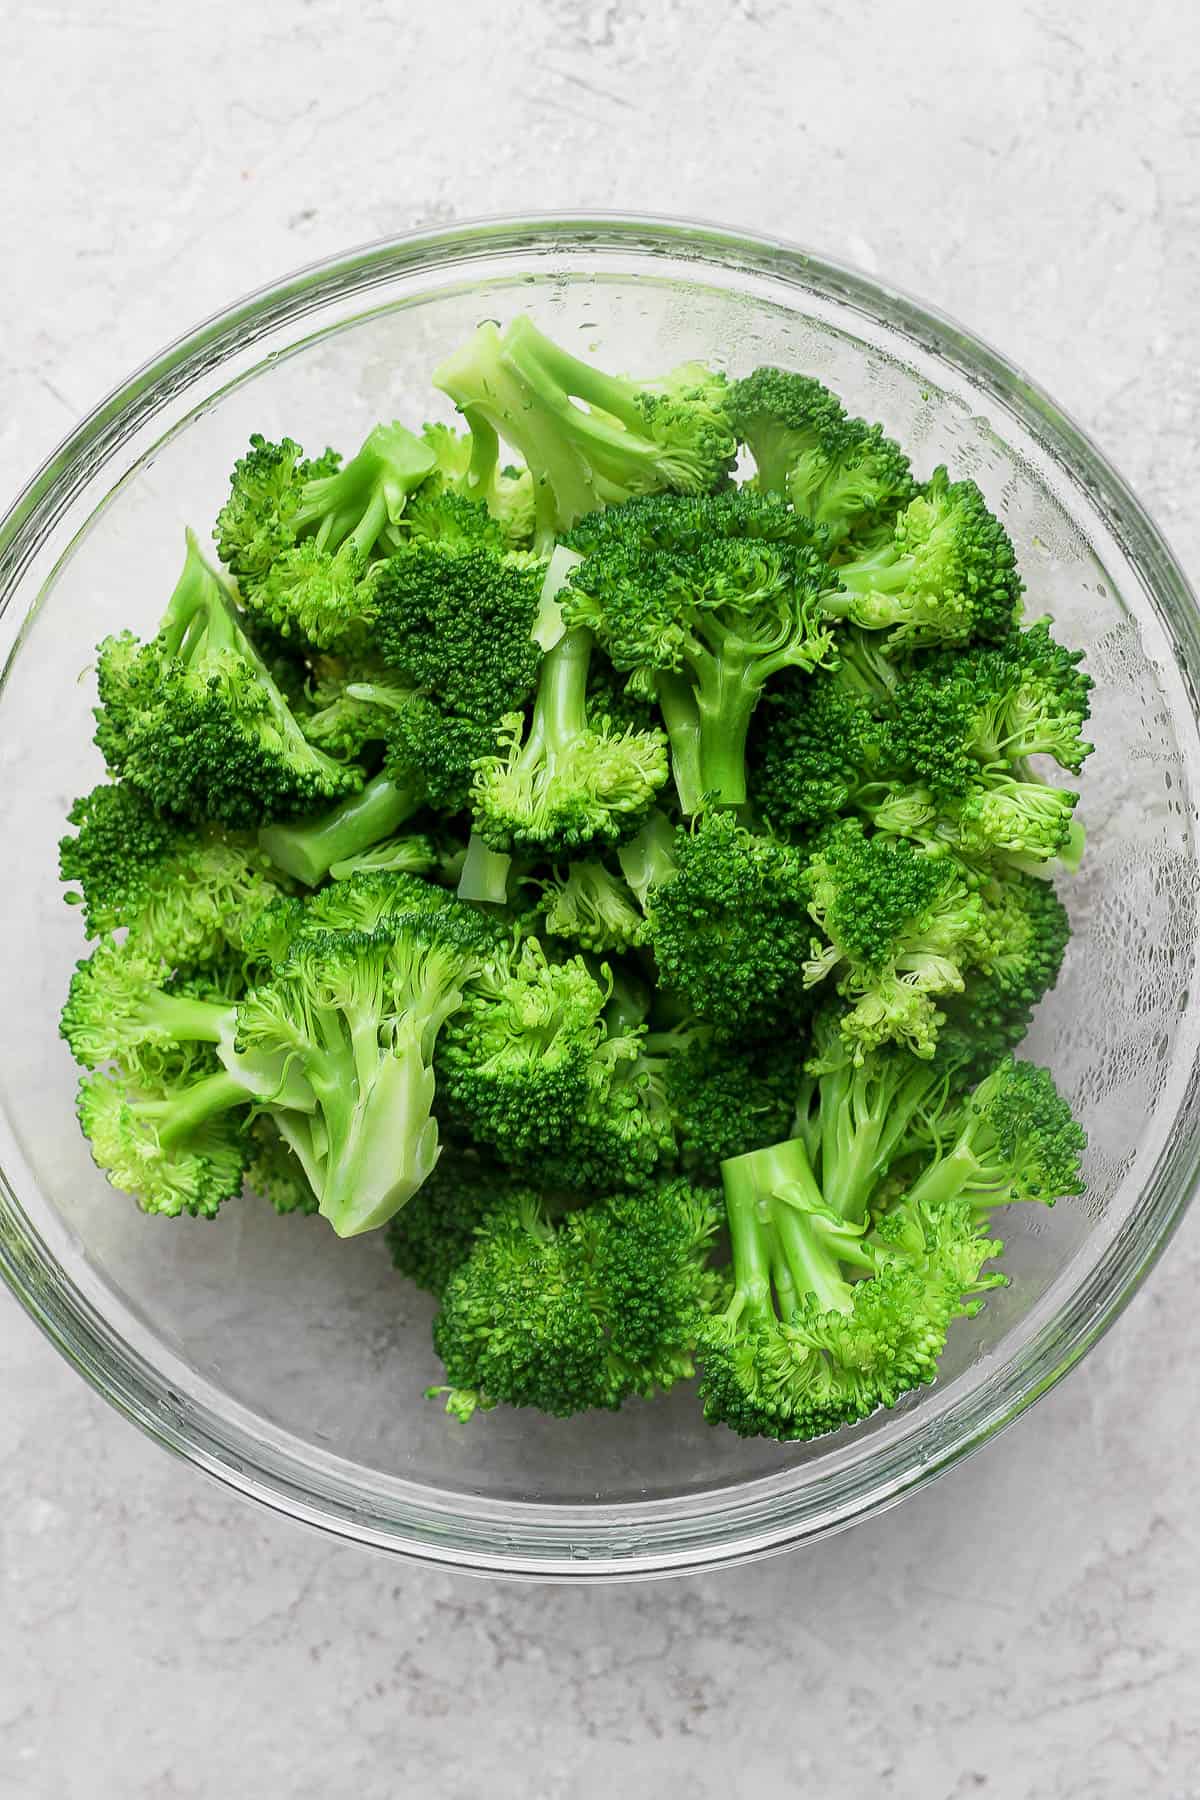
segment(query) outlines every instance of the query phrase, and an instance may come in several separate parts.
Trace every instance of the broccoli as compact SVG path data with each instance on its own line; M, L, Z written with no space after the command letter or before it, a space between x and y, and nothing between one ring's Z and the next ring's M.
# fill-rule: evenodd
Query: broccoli
M852 809L865 789L870 788L880 763L882 734L872 702L838 674L816 671L781 679L757 715L758 727L751 745L752 789L758 809L777 831L805 833Z
M845 819L827 829L801 876L810 915L826 941L815 940L803 974L809 986L838 971L838 992L852 1004L842 1020L842 1032L859 1054L888 1041L902 1043L919 1056L931 1056L943 1017L931 997L963 990L963 968L979 960L983 926L981 901L969 886L965 871L950 857L922 851L902 840L867 834L860 819Z
M234 467L230 499L217 522L219 554L238 578L244 603L284 638L295 637L317 649L348 647L362 642L373 615L372 556L385 553L410 495L435 468L431 447L397 424L375 427L355 457L343 467L313 469L299 461L297 448L289 439L277 446L252 437L250 455Z
M511 443L527 465L533 481L537 544L547 547L559 533L598 507L620 503L634 495L655 492L701 493L721 485L733 467L737 446L727 415L727 384L722 376L698 364L685 364L662 379L643 383L606 375L553 344L526 318L518 317L503 335L488 322L434 372L433 382L454 401L476 438L490 431Z
M384 772L367 783L362 790L318 817L287 824L276 823L259 831L259 846L275 868L310 887L315 887L327 876L335 863L346 862L389 838L419 810L426 796L419 781L397 787Z
M667 1389L693 1373L693 1346L706 1314L721 1294L721 1280L707 1260L719 1213L711 1193L676 1180L659 1189L595 1200L554 1223L537 1192L518 1189L498 1201L479 1227L475 1246L446 1282L434 1328L435 1347L444 1362L448 1386L447 1410L465 1420L480 1406L533 1406L560 1418L594 1408L617 1409L628 1398Z
M716 1037L710 1028L689 1022L667 1031L650 1031L644 1041L645 1056L664 1058L663 1092L676 1128L680 1153L699 1179L713 1179L721 1162L784 1138L791 1127L803 1051L790 1043L731 1043Z
M121 1071L101 1071L83 1077L78 1090L76 1114L95 1161L113 1187L134 1196L143 1212L173 1218L183 1213L212 1219L223 1202L240 1194L250 1156L250 1143L234 1110L249 1102L245 1089L225 1071L213 1072L186 1086L145 1076L131 1078Z
M1013 629L1020 612L1022 588L1011 541L972 480L952 481L941 466L894 520L885 541L832 570L833 583L822 602L832 618L846 619L865 631L887 632L889 645L911 647L965 644L973 639L1003 640Z
M349 793L361 786L361 772L333 761L307 741L297 721L242 628L227 587L202 558L194 535L188 532L185 564L156 639L143 645L129 633L107 638L99 648L97 672L101 705L97 712L96 741L110 769L146 793L155 804L196 822L246 828Z
M829 580L826 563L796 537L804 530L784 503L742 490L706 501L662 498L633 502L611 515L605 531L574 535L575 544L595 543L569 577L561 605L567 625L590 629L615 667L656 688L671 744L676 783L684 811L695 812L707 800L738 807L746 800L746 742L751 720L766 683L786 669L810 669L831 659L834 641L823 619L821 595Z
M427 875L440 868L442 859L439 850L431 837L420 832L392 836L357 854L332 864L329 873L334 882L344 881L359 874L372 873Z
M906 1200L911 1211L963 1203L974 1213L1021 1201L1052 1205L1056 1199L1084 1192L1080 1163L1087 1139L1046 1069L1007 1058L975 1088L966 1103L961 1131L952 1143L940 1145L910 1185Z
M871 1236L828 1204L815 1179L804 1144L798 1137L728 1161L722 1171L733 1258L733 1294L726 1309L703 1320L697 1347L704 1415L744 1436L759 1435L785 1440L814 1437L895 1404L904 1392L932 1379L952 1321L977 1309L980 1296L1005 1278L984 1268L1001 1250L968 1206L906 1204L903 1230L883 1227Z
M544 659L531 723L526 733L523 714L507 714L500 724L501 753L478 761L471 795L476 828L488 847L503 853L534 850L556 858L598 845L611 845L636 832L669 776L666 740L661 732L611 731L605 721L589 722L585 690L593 640L587 631L570 630Z
M67 819L78 831L60 840L60 878L79 887L65 897L81 906L89 938L124 928L143 952L173 967L214 962L229 948L240 949L254 920L280 892L266 859L253 843L215 827L193 828L160 814L140 791L127 783L102 784L74 802Z
M440 423L424 425L422 436L435 457L436 467L420 491L410 511L409 526L419 501L422 511L428 499L433 512L438 495L482 505L509 549L529 549L535 533L534 483L528 469L500 464L498 434L476 413L472 432L463 435Z
M624 952L645 942L648 928L645 917L625 883L598 860L577 861L540 883L538 906L548 936L564 938L593 953Z
M882 427L847 417L841 402L815 378L765 366L732 385L729 407L738 436L748 445L756 465L758 487L785 496L822 531L830 548L856 530L867 530L905 505L916 492L908 459L898 445L883 435Z
M683 996L696 1014L727 1036L761 1029L804 1010L803 981L812 935L807 903L804 857L796 847L737 825L730 813L703 813L692 828L680 827L675 833L670 864L658 849L658 878L645 895L650 940L661 984Z
M299 936L270 980L247 995L237 1012L237 1049L284 1057L303 1074L316 1097L316 1116L280 1115L280 1131L303 1165L324 1216L341 1237L382 1226L415 1193L436 1162L439 1136L433 1114L433 1050L440 1028L462 1003L464 986L484 969L491 946L475 915L447 898L442 906L385 918L374 930L319 931Z
M281 1135L278 1126L269 1113L263 1112L248 1126L249 1150L245 1173L246 1185L281 1215L312 1215L318 1211L318 1203L300 1161Z

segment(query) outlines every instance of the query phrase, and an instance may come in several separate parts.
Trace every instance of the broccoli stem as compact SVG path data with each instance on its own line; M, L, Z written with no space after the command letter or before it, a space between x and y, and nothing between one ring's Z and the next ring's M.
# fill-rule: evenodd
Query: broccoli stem
M420 1023L406 1019L389 1038L387 1050L379 1050L378 1017L373 1012L352 1026L350 1051L329 1056L327 1069L313 1073L312 1081L326 1117L337 1123L329 1148L324 1181L318 1187L320 1211L341 1238L355 1236L381 1226L410 1199L432 1171L438 1157L438 1132L432 1113L434 1077L422 1054Z
M659 672L656 682L660 710L670 745L672 771L681 810L688 816L700 811L705 793L705 786L701 770L701 719L695 691L685 674L673 672Z
M643 907L652 889L664 885L675 877L677 870L675 851L675 829L661 811L655 810L636 835L617 851L618 860L626 881Z
M510 854L491 850L474 830L470 836L456 891L461 900L493 904L505 904L512 861Z
M164 1100L139 1102L135 1108L139 1116L156 1125L159 1142L165 1149L178 1143L206 1121L235 1106L248 1104L250 1099L245 1086L226 1071L221 1070L202 1079L190 1087Z
M180 1042L221 1043L228 1035L234 1009L227 1005L156 990L147 1008L148 1022L161 1027L166 1035Z
M746 680L746 661L727 648L711 660L706 659L695 694L699 723L699 760L701 793L708 802L737 808L747 799L746 746L750 724L760 693L759 685Z
M975 1188L986 1179L986 1172L969 1144L961 1139L952 1150L929 1164L909 1190L906 1202L915 1213L923 1206L940 1207L956 1199L969 1187Z
M803 1140L794 1138L723 1162L721 1167L738 1289L757 1310L760 1303L760 1285L767 1274L762 1303L768 1304L772 1287L785 1322L811 1297L819 1312L851 1310L851 1288L840 1267L845 1260L871 1268L870 1253L857 1247L857 1229L846 1229L827 1204L818 1185ZM744 1279L744 1269L749 1271L749 1287Z
M344 861L368 849L395 831L421 807L424 792L419 782L398 786L379 774L362 789L318 818L263 827L257 836L261 849L280 870L311 887L319 885L335 862Z

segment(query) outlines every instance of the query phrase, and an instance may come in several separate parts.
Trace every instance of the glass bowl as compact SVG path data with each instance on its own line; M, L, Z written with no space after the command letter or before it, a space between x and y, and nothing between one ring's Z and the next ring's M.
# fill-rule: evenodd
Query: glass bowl
M593 217L476 224L384 243L297 274L211 320L145 368L86 419L33 480L0 527L0 814L9 863L0 936L0 1270L29 1312L87 1380L150 1435L250 1497L357 1542L463 1568L558 1578L631 1576L712 1566L816 1538L893 1503L993 1436L1077 1362L1122 1308L1164 1245L1195 1185L1197 1009L1187 1007L1197 936L1198 612L1181 571L1136 500L1089 442L1027 378L960 328L878 283L780 243L679 222ZM81 948L78 917L59 898L55 849L69 802L102 772L91 740L92 647L110 629L152 629L179 568L185 522L206 536L249 432L350 446L377 418L450 416L427 383L433 364L486 316L506 319L523 308L551 333L613 368L655 373L687 357L712 358L738 373L766 360L815 372L910 447L921 473L944 461L978 481L1016 540L1031 603L1089 651L1098 747L1083 784L1090 853L1067 895L1076 930L1059 986L1043 1007L1028 1050L1051 1065L1090 1131L1087 1195L1048 1212L1016 1208L1001 1224L1014 1283L954 1330L940 1380L896 1410L809 1446L746 1442L703 1424L691 1392L565 1423L501 1410L459 1426L421 1393L439 1374L429 1341L430 1302L394 1276L378 1236L335 1245L321 1220L280 1219L252 1198L226 1208L218 1222L146 1220L95 1172L73 1117L74 1070L55 1028L68 973Z

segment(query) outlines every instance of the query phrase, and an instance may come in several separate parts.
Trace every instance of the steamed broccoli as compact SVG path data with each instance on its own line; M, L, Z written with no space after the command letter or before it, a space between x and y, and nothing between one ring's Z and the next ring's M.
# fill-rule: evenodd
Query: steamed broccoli
M684 811L695 812L706 799L737 806L746 800L745 748L750 722L766 683L786 669L811 669L831 658L834 643L823 616L821 598L829 573L821 558L801 541L805 529L783 503L741 490L707 501L661 498L631 503L608 516L601 530L576 532L572 541L581 548L593 544L569 577L561 606L568 625L589 628L616 668L631 672L657 693L671 744L676 783Z
M711 1193L676 1180L663 1188L594 1201L554 1223L536 1191L520 1190L501 1197L478 1229L475 1246L446 1282L434 1331L434 1344L446 1367L448 1410L465 1420L480 1406L531 1406L560 1417L595 1408L616 1409L628 1398L666 1389L692 1374L695 1337L722 1284L707 1258L719 1215Z
M101 705L97 712L96 741L110 768L145 793L153 803L194 821L246 828L349 793L362 784L358 770L334 762L307 741L297 721L242 628L229 590L202 558L195 538L189 531L184 567L155 640L143 645L129 633L107 638L99 648L97 673Z

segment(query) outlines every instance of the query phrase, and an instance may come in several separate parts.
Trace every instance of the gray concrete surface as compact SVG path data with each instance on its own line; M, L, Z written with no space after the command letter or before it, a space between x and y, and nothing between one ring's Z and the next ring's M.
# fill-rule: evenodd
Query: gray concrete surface
M702 1800L744 1794L838 1800L1193 1800L1200 1795L1200 1538L1194 1370L1200 1217L1192 1218L1149 1287L1086 1366L1003 1440L913 1503L814 1552L689 1582L589 1592L489 1585L378 1562L251 1511L148 1445L91 1395L7 1299L0 1301L0 1798L7 1800L386 1800L403 1791L449 1800L597 1800L616 1791ZM1191 0L860 5L812 0L440 0L194 0L33 0L0 8L0 104L5 147L0 199L0 490L8 494L78 415L149 352L225 300L311 257L420 223L501 210L592 205L681 211L782 232L893 278L966 320L1032 370L1111 452L1199 575L1200 30Z

